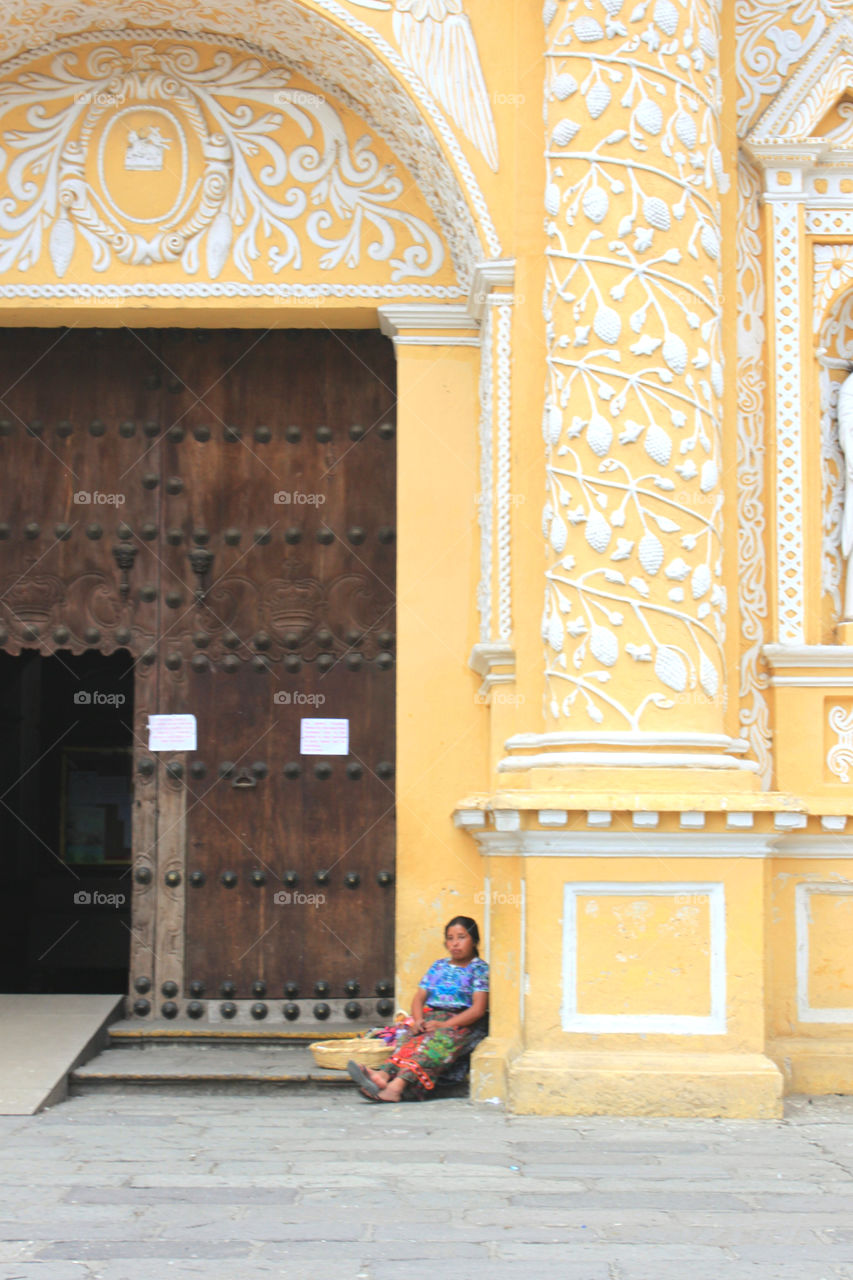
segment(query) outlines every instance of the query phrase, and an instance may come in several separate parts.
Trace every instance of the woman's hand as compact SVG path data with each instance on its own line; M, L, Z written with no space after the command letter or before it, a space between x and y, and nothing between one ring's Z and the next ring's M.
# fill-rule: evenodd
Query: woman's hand
M423 1034L427 1026L422 1016L416 1016L413 1012L412 1017L412 1024L411 1029L412 1033L416 1035Z
M447 1026L448 1022L443 1022L432 1019L423 1023L423 1029L425 1033L431 1033L443 1026Z

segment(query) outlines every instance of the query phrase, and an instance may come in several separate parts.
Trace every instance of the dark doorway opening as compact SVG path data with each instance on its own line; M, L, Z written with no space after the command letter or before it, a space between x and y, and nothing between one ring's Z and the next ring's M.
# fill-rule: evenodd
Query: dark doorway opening
M46 657L32 650L15 657L0 652L0 990L7 992L80 993L118 993L126 991L129 959L132 778L133 658L125 649L108 656L92 651L76 656L65 650Z

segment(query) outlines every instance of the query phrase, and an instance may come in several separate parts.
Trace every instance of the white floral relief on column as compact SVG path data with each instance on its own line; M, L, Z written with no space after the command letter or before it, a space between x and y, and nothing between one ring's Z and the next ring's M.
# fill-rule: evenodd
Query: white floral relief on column
M737 501L738 523L738 600L741 641L739 692L739 722L742 736L748 741L758 765L763 789L770 788L772 776L770 718L766 693L768 679L762 656L768 610L764 540L766 525L764 498L766 382L763 359L766 295L762 259L760 179L754 167L742 159L738 168L738 214L736 244L737 328Z
M724 699L721 495L720 190L724 184L719 140L718 8L708 0L640 2L627 16L618 0L585 7L552 0L544 6L548 35L546 228L550 240L545 295L549 380L543 423L549 471L543 530L552 550L542 627L549 651L547 670L550 714L556 719L580 713L587 724L609 720L636 731L648 706L667 711L685 693L701 708ZM624 664L649 664L643 679L632 679Z
M829 709L828 718L829 729L836 735L837 742L827 751L826 763L829 772L847 784L850 780L849 770L853 764L853 708L846 708L840 704Z

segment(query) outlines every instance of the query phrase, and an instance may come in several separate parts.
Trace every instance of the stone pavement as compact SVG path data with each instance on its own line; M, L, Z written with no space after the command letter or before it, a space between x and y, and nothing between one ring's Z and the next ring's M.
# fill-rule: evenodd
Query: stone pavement
M560 1280L853 1280L853 1098L788 1099L783 1121L514 1117L460 1098L387 1107L368 1103L352 1090L260 1095L174 1095L156 1089L125 1096L88 1094L31 1117L0 1117L0 1280L261 1280L435 1280L435 1276Z

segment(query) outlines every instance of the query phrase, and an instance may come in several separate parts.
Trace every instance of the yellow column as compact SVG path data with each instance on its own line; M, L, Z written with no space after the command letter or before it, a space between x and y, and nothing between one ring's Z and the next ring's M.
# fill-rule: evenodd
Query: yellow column
M557 0L545 5L547 138L546 251L547 390L543 418L547 478L543 520L547 549L542 634L545 645L545 727L511 737L502 771L521 776L531 770L543 786L555 769L657 767L656 787L679 786L663 771L691 766L691 785L707 790L752 786L752 768L741 759L745 746L725 733L726 675L723 650L726 605L722 544L720 193L725 184L719 149L718 7L711 0L659 1L629 18L617 0L604 0L584 12Z
M398 512L397 643L397 1000L405 1008L420 977L441 952L443 924L456 913L482 919L483 869L475 844L447 819L459 799L459 778L487 767L487 719L476 697L477 680L463 660L477 631L477 560L469 552L476 543L480 461L478 445L479 327L462 306L447 304L385 305L378 310L383 331L394 340L397 362Z

